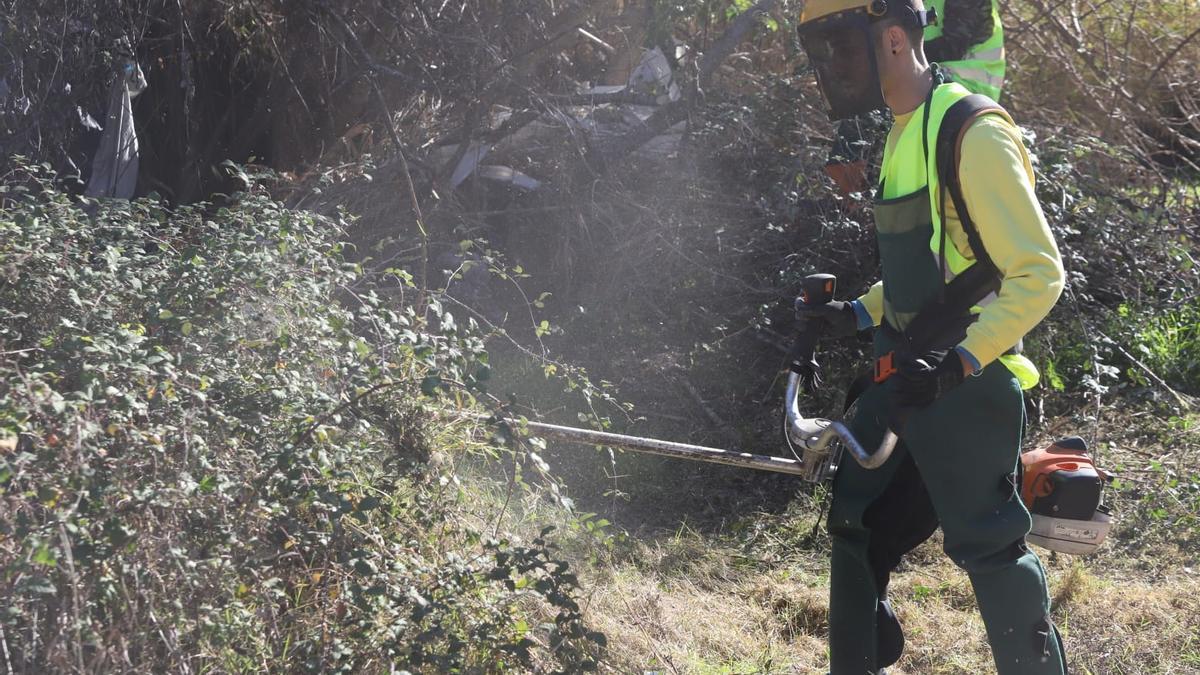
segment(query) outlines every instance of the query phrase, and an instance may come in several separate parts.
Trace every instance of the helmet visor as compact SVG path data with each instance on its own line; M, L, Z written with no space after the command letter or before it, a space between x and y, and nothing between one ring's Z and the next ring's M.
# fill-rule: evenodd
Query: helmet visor
M885 104L882 96L867 15L857 13L840 15L801 26L798 31L800 41L816 73L819 86L831 109L830 118L836 120L845 119L883 108Z

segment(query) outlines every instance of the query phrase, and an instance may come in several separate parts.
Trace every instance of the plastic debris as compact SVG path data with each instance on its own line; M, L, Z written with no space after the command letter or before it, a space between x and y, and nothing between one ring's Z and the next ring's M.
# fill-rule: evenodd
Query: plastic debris
M118 61L116 77L110 88L107 116L97 151L93 159L92 172L85 194L90 197L131 199L136 192L139 163L139 150L132 108L132 99L139 95L147 86L143 72L125 44L126 55ZM97 123L89 117L80 120L86 125Z

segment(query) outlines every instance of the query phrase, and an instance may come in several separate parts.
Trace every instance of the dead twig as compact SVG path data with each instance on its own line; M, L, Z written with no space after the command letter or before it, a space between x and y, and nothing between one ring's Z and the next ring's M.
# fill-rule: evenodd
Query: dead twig
M428 291L427 279L428 275L429 245L429 237L404 147L395 126L394 118L372 71L368 69L367 77L374 97L384 116L384 121L401 164L401 173L404 178L416 223L421 237L422 254L420 287L416 304L418 314L422 314L425 308ZM372 62L370 56L352 28L341 15L328 6L320 7L337 22L359 53L365 66Z
M697 85L702 91L719 65L732 54L753 26L764 16L770 13L778 3L778 0L760 0L756 4L739 15L726 29L722 34L705 52L700 62Z
M1185 46L1195 38L1200 35L1200 28L1198 28L1191 33L1177 44L1168 54L1164 56L1152 71L1150 75L1145 80L1148 87L1167 64L1171 62Z
M1190 398L1177 391L1158 375L1148 366L1122 346L1121 344L1102 333L1099 333L1100 336L1111 343L1118 351L1142 371L1152 380L1166 391L1172 395L1184 410L1191 410L1192 406Z
M692 399L696 405L718 432L725 436L733 438L732 426L710 407L699 391L681 369L676 375L676 380Z

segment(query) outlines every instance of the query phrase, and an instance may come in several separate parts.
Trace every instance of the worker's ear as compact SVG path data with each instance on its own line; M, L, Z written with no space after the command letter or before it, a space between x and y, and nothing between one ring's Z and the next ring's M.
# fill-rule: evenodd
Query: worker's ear
M883 46L886 51L892 55L897 55L909 48L910 44L906 33L903 27L897 24L886 26L883 37Z

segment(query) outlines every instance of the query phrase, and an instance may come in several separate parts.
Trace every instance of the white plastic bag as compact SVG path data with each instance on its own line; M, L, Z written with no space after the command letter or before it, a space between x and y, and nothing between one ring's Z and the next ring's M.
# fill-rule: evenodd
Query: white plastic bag
M131 199L135 193L137 185L139 158L138 142L132 110L132 100L146 88L147 84L142 71L131 55L119 60L117 75L110 89L107 117L98 148L93 160L91 177L85 192L86 196Z

